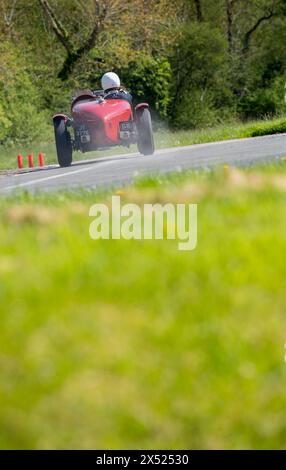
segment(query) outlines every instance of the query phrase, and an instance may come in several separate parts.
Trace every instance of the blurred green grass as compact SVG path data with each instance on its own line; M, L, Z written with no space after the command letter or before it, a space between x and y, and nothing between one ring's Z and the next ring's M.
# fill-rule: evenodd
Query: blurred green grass
M91 192L29 195L24 193L1 200L0 253L0 303L1 307L0 354L0 449L77 448L185 448L276 449L286 447L286 411L284 347L286 340L285 317L286 242L285 193L286 177L285 164L237 172L228 168L214 172L197 172L143 180L122 192L123 202L177 202L198 203L199 224L198 247L194 252L178 252L176 241L91 241L88 232L91 220L88 215L90 205L98 201L110 203L111 193L100 194Z
M213 142L234 139L254 137L282 133L286 133L286 118L283 116L272 119L268 119L243 123L235 121L211 128L194 130L193 131L187 130L176 131L168 129L167 127L158 129L155 133L155 143L157 149ZM26 144L22 145L19 144L11 147L6 147L0 146L0 170L9 169L17 168L17 156L19 152L26 157L31 152L34 156L36 162L38 152L43 152L45 156L45 164L52 164L57 163L57 159L52 127L50 127L50 137L48 142L36 143L30 145ZM74 155L74 160L81 160L117 154L137 152L137 146L133 144L130 148L120 147L116 147L103 151L99 151L83 154L77 151Z

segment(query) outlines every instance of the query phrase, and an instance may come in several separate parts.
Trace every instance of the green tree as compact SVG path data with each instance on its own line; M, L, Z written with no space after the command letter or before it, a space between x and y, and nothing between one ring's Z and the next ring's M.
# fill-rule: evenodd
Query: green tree
M173 93L173 114L175 125L180 127L188 128L211 124L222 116L222 110L230 104L231 96L228 81L228 67L227 44L225 39L220 31L211 27L208 23L190 23L182 32L181 38L176 46L175 55L173 61L173 71L176 82Z
M39 109L39 92L33 83L18 51L8 42L2 42L0 46L0 139L5 143L31 141L41 138L45 139L47 135L46 130L47 117L45 113Z

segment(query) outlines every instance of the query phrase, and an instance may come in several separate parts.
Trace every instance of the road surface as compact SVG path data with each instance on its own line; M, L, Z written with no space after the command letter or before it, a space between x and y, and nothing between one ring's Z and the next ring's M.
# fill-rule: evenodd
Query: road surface
M75 190L80 188L91 189L124 185L133 181L136 177L151 174L166 173L191 168L202 168L214 166L219 164L244 165L280 158L286 155L286 134L279 135L229 141L157 150L153 156L141 156L137 154L126 154L77 162L68 168L60 168L55 165L29 171L10 171L0 175L0 195L7 195L17 191L28 191L33 192L63 190Z

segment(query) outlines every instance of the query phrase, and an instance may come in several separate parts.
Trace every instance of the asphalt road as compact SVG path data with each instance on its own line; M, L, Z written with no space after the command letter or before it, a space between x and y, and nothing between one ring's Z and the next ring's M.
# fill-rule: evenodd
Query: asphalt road
M0 194L6 195L16 191L24 190L33 192L46 191L53 191L63 189L75 190L81 188L98 188L124 185L132 181L137 177L142 175L164 173L183 170L188 168L209 167L220 164L239 165L246 165L261 161L277 159L286 155L286 134L230 141L158 150L153 156L142 156L138 154L126 154L77 162L68 168L60 168L56 165L29 171L11 171L0 175Z

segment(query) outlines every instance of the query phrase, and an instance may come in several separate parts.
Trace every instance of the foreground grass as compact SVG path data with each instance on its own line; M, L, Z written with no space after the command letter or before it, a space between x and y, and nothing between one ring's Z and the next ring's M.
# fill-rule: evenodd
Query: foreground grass
M199 204L199 243L195 252L178 252L176 241L90 241L88 234L90 205L97 201L110 202L110 194L83 193L34 196L22 195L1 201L0 303L1 307L0 448L284 448L286 439L286 411L284 347L285 338L285 230L286 170L282 165L241 172L225 168L223 172L190 174L143 181L121 193L123 202L190 202Z
M281 117L276 119L243 123L236 122L202 130L188 131L171 131L167 129L156 132L155 135L156 148L164 148L205 143L226 140L252 137L282 133L286 132L286 117ZM31 146L25 146L18 145L13 147L7 148L0 147L0 170L14 168L17 166L17 157L18 153L25 155L32 153L36 159L39 152L45 153L45 160L46 164L52 164L57 163L57 159L52 129L51 128L49 142L35 144ZM122 153L132 153L137 151L136 145L132 145L130 148L118 147L104 151L100 151L84 154L79 152L75 153L74 158L78 160Z

